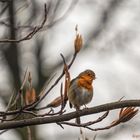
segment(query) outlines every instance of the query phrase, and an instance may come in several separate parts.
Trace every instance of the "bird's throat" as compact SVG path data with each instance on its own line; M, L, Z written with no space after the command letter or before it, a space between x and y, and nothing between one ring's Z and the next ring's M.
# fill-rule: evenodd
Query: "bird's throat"
M88 90L92 90L92 81L88 79L83 78L79 78L78 81L78 85L79 87L83 87L87 89Z

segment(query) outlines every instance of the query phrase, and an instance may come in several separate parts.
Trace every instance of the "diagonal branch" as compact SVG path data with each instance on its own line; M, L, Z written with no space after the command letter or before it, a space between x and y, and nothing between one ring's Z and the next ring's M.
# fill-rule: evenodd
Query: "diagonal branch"
M77 25L75 29L76 33L76 37L74 41L74 44L75 50L72 58L68 65L66 64L64 56L61 54L61 56L63 59L65 69L63 69L62 73L60 75L55 81L52 85L46 92L47 93L42 94L42 93L38 95L42 95L40 96L38 96L37 100L31 104L27 106L23 107L26 109L32 109L38 105L49 93L58 83L64 75L66 72L66 76L69 83L67 84L70 84L70 75L67 73L69 73L68 71L74 62L74 59L75 61L77 55L81 49L83 45L83 42L82 35L81 35L77 33L78 29L78 27ZM65 91L65 95L64 93L65 99L65 103L67 99L66 96L66 89Z
M76 111L74 112L69 113L55 116L47 117L39 117L30 119L26 119L17 121L7 122L0 123L0 130L9 129L11 129L21 127L29 126L33 125L37 125L53 123L60 123L64 121L68 121L77 117L82 116L89 115L102 112L112 110L121 108L126 107L133 107L131 106L136 107L136 106L139 107L140 105L140 100L126 100L124 101L120 101L104 104L90 108L81 110L81 111L77 113Z
M30 109L31 109L37 106L49 93L58 83L64 75L65 73L65 71L63 70L59 77L58 77L52 86L47 90L45 94L41 94L41 97L37 97L40 99L38 100L34 103L30 105L26 106L25 107L25 108ZM74 61L75 60L78 53L76 51L73 55L72 59L68 66L68 68L69 70L72 65Z

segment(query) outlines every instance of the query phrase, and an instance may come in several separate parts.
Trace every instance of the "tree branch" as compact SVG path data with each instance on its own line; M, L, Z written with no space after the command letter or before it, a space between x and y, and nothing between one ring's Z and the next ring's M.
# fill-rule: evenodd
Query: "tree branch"
M57 123L65 121L68 121L77 117L82 116L89 115L102 112L112 110L121 108L126 107L133 107L131 106L136 107L136 106L139 107L140 105L140 100L126 100L124 101L114 102L101 105L86 109L84 109L77 113L76 111L74 112L69 113L61 115L54 116L48 117L40 117L21 120L17 121L7 122L0 123L0 130L9 129L11 129L21 127L29 126L33 125L37 125L53 123Z
M32 39L33 36L41 30L44 26L47 20L47 13L48 15L47 11L47 7L45 3L44 5L44 18L40 26L35 26L33 29L33 30L23 37L19 39L0 39L0 43L6 43L13 42L20 43L20 42Z

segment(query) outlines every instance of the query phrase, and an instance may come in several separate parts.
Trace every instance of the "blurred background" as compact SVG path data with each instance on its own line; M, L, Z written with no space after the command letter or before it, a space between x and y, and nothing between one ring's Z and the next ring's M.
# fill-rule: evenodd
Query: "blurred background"
M119 100L123 95L125 99L140 99L140 81L140 32L140 0L135 0L131 1L125 0L109 0L105 1L101 0L32 0L0 0L0 111L4 111L13 89L18 90L27 67L32 74L32 78L33 86L36 90L38 94L47 80L55 73L56 75L48 86L48 88L59 75L63 67L62 59L59 54L62 53L66 58L68 63L72 57L74 50L75 26L78 25L78 31L82 34L84 41L84 45L71 68L70 71L72 78L76 77L79 73L86 69L92 69L96 74L97 79L94 82L94 97L92 102L87 106L90 107ZM119 140L117 139L124 140L124 139L133 140L140 138L140 132L139 127L140 123L139 119L140 115L138 114L131 120L125 124L122 124L109 130L94 132L87 130L83 130L88 139L92 140L96 133L96 140ZM64 130L54 123L49 125L33 126L33 136L34 140L54 140L58 139L77 140L79 136L79 128L64 126ZM48 14L47 21L43 29L35 35L32 39L16 43L2 43L1 40L6 38L13 39L18 39L28 34L32 29L32 28L41 24L44 17L44 3L48 4L47 5ZM11 130L0 136L0 140L12 140L27 140L25 128L18 128L20 129ZM60 95L60 85L63 79L61 81L42 102L42 106L47 104L56 97ZM103 127L109 124L118 117L118 110L116 110L111 112L107 118L102 122L92 127ZM93 120L103 114L101 114L87 116L82 118L83 121ZM67 104L67 111L74 111L74 109L70 109Z

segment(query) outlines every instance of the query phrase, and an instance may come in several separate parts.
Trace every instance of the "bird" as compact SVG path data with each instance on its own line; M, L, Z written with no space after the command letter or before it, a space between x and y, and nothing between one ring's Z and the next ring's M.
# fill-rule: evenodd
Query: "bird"
M77 77L72 80L71 79L70 85L68 89L68 93L67 94L69 102L71 108L74 107L78 112L80 109L80 107L84 105L86 108L86 104L90 103L93 97L93 86L92 84L94 79L95 81L96 77L95 72L89 69L86 70L80 73ZM77 117L76 119L76 123L79 124L80 124L80 117Z

